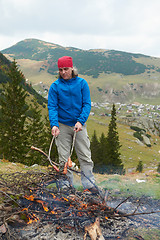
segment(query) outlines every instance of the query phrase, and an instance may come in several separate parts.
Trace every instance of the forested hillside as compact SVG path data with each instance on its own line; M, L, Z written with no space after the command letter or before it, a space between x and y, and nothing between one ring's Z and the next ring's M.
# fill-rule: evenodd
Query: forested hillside
M113 50L101 49L84 50L71 47L65 47L52 43L50 43L35 39L26 39L2 51L8 59L15 59L28 80L35 90L43 96L47 98L47 92L52 82L56 80L57 76L57 59L64 55L72 56L74 61L74 66L78 68L79 75L86 79L89 84L91 96L93 102L105 102L114 103L118 102L123 103L131 103L135 102L155 104L159 104L160 100L160 59L140 54L136 54Z
M2 53L0 53L0 84L3 83L7 82L9 79L7 75L7 72L10 65L10 61L5 57L4 57Z
M1 52L0 55L0 93L2 90L2 85L1 87L2 82L4 84L8 82L9 80L8 74L10 65L11 63ZM33 88L31 84L27 84L25 80L25 76L24 75L24 79L22 83L23 87L28 93L32 95L37 99L38 103L44 106L46 106L42 104L44 103L47 103L47 100L37 93Z
M42 60L47 60L46 65L45 64L41 70L47 68L49 73L56 74L57 70L57 59L64 55L68 55L74 58L74 62L80 73L84 75L93 76L94 78L98 77L100 73L104 72L105 73L120 73L126 75L133 75L143 73L146 69L150 69L150 66L145 66L144 64L138 63L133 59L142 56L147 58L148 57L140 54L135 54L118 51L112 50L105 50L99 51L93 50L87 51L71 47L66 48L52 43L48 43L40 40L34 39L27 39L20 42L13 46L2 51L2 53L7 54L11 54L17 59L30 59L39 61Z

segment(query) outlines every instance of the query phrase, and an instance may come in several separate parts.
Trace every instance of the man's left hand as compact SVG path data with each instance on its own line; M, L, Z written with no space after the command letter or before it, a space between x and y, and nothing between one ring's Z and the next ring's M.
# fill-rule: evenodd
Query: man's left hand
M82 130L82 124L79 122L78 121L75 125L74 130L75 131L77 132Z

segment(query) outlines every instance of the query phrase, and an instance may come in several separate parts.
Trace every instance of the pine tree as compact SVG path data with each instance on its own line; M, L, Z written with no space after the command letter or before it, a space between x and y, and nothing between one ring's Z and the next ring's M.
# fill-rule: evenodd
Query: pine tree
M99 148L100 144L97 137L97 136L95 129L92 137L91 140L91 149L92 159L95 165L95 166L100 163L100 159Z
M44 123L42 119L42 116L41 111L39 108L39 106L36 100L33 100L33 104L31 106L30 104L30 109L28 112L28 122L27 126L28 144L28 151L32 145L39 148L43 150L44 144L45 146L44 131ZM33 150L30 150L27 156L26 160L26 164L28 165L39 164L43 164L43 161L47 161L47 159L44 160L44 156L38 152Z
M107 149L107 143L106 138L104 134L105 133L102 133L99 140L100 144L99 149L100 154L100 158L98 159L100 159L100 163L101 165L105 163L106 164Z
M10 70L8 74L9 78L9 82L3 85L3 90L1 98L1 134L0 145L2 154L4 158L14 162L23 162L26 151L26 136L24 126L25 124L27 107L26 102L26 93L22 87L22 83L24 79L22 72L18 68L15 59L11 65Z
M104 164L108 165L108 169L110 169L110 173L116 173L114 172L121 173L123 172L123 165L120 156L121 155L119 151L121 146L120 144L119 137L117 130L116 117L116 111L115 104L113 104L113 107L111 113L111 120L109 124L108 133L106 140L107 140L107 156L105 160Z

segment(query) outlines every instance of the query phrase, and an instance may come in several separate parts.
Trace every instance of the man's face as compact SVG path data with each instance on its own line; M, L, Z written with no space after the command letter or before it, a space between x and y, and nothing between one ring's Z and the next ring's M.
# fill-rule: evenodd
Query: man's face
M73 78L72 77L72 72L73 68L69 67L68 68L66 67L64 68L59 68L59 72L61 77L66 80L69 79Z

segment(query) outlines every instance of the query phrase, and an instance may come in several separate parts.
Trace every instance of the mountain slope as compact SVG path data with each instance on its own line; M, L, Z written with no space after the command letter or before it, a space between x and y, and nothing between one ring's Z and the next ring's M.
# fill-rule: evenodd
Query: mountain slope
M56 44L50 43L35 39L26 39L9 48L2 51L2 52L7 58L11 58L15 57L25 75L33 85L34 89L41 92L45 89L48 89L50 85L57 77L57 59L64 55L72 56L74 60L74 64L78 69L79 75L83 77L88 81L91 91L92 102L93 101L123 102L122 103L135 101L144 102L150 101L152 103L156 103L160 102L160 59L140 54L135 54L112 50L95 49L87 51L75 48L69 47L66 48ZM41 81L45 85L42 87Z
M29 59L33 60L42 61L47 60L48 64L48 72L52 74L56 74L57 68L57 59L64 55L69 55L74 58L74 62L80 73L86 75L91 75L96 78L102 72L106 72L104 73L111 72L120 73L126 75L139 74L144 72L147 68L144 64L138 63L132 57L136 58L142 55L134 54L112 50L105 50L100 52L98 51L85 51L80 49L69 47L71 48L65 48L59 45L54 44L35 39L27 39L22 41L11 47L2 51L3 54L12 54L17 59Z

